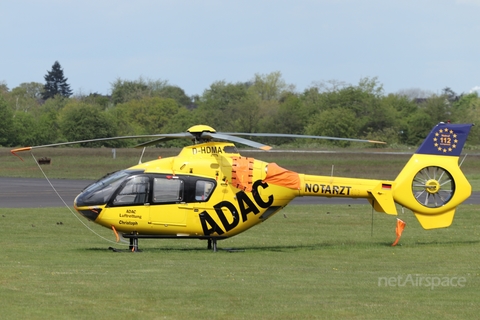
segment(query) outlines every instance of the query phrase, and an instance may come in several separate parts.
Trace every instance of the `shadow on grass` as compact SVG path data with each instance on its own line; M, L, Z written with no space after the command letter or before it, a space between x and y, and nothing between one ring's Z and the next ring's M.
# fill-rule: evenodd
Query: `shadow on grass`
M435 245L433 246L442 245L454 246L457 245L471 245L480 243L480 240L460 240L442 241L438 241L434 240L436 241L418 241L414 244L410 244L407 246L413 246L411 247L418 246L426 246Z
M220 246L217 248L218 252L227 252L231 253L242 252L260 252L264 251L273 252L289 252L307 250L320 250L344 248L347 249L361 249L379 247L390 247L392 243L346 243L342 244L338 243L321 243L306 245L289 245L267 246L254 246L232 247L222 247ZM187 252L213 252L212 249L208 249L207 247L184 248L174 247L153 247L149 246L143 248L139 245L139 252ZM81 249L79 250L86 251L110 252L121 253L136 253L124 247L113 248L111 247L104 247L102 248L89 248ZM438 243L434 245L441 245L445 243Z
M305 250L320 250L337 249L341 248L346 249L364 249L392 247L392 242L350 242L324 242L305 245L284 245L262 246L248 245L241 247L221 247L221 241L217 249L219 252L238 253L245 252L289 252ZM133 252L125 246L116 248L112 247L101 247L80 249L78 250L85 251L112 252L117 253L130 253L153 252L163 253L170 252L213 252L212 249L208 249L206 245L203 247L191 247L187 248L175 247L152 247L151 244L149 246L142 248L140 243L138 252ZM400 242L397 247L409 248L435 246L454 246L479 244L480 240L453 240L449 241L419 241L415 243L408 243L404 244Z

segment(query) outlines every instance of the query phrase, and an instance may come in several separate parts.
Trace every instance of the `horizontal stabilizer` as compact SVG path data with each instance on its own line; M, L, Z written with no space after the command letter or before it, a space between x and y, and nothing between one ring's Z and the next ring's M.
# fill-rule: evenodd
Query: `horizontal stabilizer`
M395 204L392 191L392 185L389 183L380 183L370 192L375 199L369 199L369 201L377 212L383 212L392 215L397 215L396 205Z

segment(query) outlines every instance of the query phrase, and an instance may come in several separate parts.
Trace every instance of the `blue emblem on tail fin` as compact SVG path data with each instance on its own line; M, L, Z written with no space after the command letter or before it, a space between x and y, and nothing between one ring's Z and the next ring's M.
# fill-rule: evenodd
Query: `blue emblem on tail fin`
M454 124L441 122L433 128L433 129L416 152L418 154L446 155L453 156L459 156L462 150L471 128L474 124Z

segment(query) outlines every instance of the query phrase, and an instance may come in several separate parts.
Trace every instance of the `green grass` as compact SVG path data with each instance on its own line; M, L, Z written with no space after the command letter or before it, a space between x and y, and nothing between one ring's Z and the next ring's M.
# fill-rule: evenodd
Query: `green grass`
M197 240L140 240L141 253L113 253L108 247L126 248L126 244L114 244L112 231L77 218L66 208L0 209L0 222L2 226L0 287L1 319L111 319L126 318L149 319L390 319L476 319L480 297L480 229L477 218L480 205L462 205L458 208L454 224L448 229L424 231L411 213L399 213L407 225L398 247L390 247L395 238L395 217L374 213L373 235L371 225L371 210L368 205L306 206L291 205L265 223L233 238L219 242L220 251L216 253L206 250L206 242ZM348 150L341 153L285 153L240 151L243 155L255 157L301 173L331 175L355 177L393 180L411 155L405 154L376 154L369 150L358 154ZM54 148L34 150L35 158L50 157L53 163L41 167L50 178L95 179L109 172L128 167L138 162L140 151L132 149L117 149L117 157L113 160L111 149ZM29 152L22 153L23 162L10 154L8 149L0 149L0 176L43 177ZM386 286L378 281L410 277L415 281L421 278L466 278L464 287L419 285L411 284ZM479 155L469 155L462 166L475 191L480 191ZM176 155L179 149L147 149L144 160ZM100 237L85 228L80 221L87 223Z
M219 242L219 252L206 251L206 242L198 240L140 240L141 253L115 253L107 249L110 245L122 249L122 244L112 244L87 230L67 208L33 209L0 209L0 222L2 226L0 272L0 295L2 319L229 319L471 319L477 318L480 287L480 229L478 222L479 205L460 205L453 226L447 229L424 231L411 213L400 213L400 217L408 223L398 247L390 247L395 238L395 217L375 213L372 236L370 207L366 205L304 206L292 205L261 225L230 239ZM379 285L379 278L409 277L466 278L464 287L415 285L393 286ZM109 240L115 240L111 231L85 221L95 232Z

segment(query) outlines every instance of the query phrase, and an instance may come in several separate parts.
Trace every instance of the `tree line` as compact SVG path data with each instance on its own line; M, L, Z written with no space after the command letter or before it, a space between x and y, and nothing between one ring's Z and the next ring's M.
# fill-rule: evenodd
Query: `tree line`
M21 84L10 90L5 83L0 83L0 145L5 147L28 146L117 136L183 132L191 126L197 124L206 124L221 132L255 132L302 134L367 139L386 141L390 145L418 145L436 123L443 121L476 123L480 116L480 98L477 93L457 94L447 87L439 94L433 94L419 99L413 92L385 93L377 78L363 78L355 85L332 81L315 84L301 92L297 92L294 86L285 82L280 72L273 72L269 74L255 74L250 81L233 83L222 81L213 82L201 95L187 96L183 89L164 80L138 79L134 80L116 79L111 85L111 95L104 95L96 93L73 95L57 61L45 78L46 84L33 82ZM87 144L83 146L123 147L139 141L118 140ZM261 142L277 145L284 143L300 144L313 142L265 138ZM480 143L479 128L474 127L467 143L474 146ZM170 140L165 146L182 146L186 142ZM348 142L318 141L314 143L325 143L348 146Z

